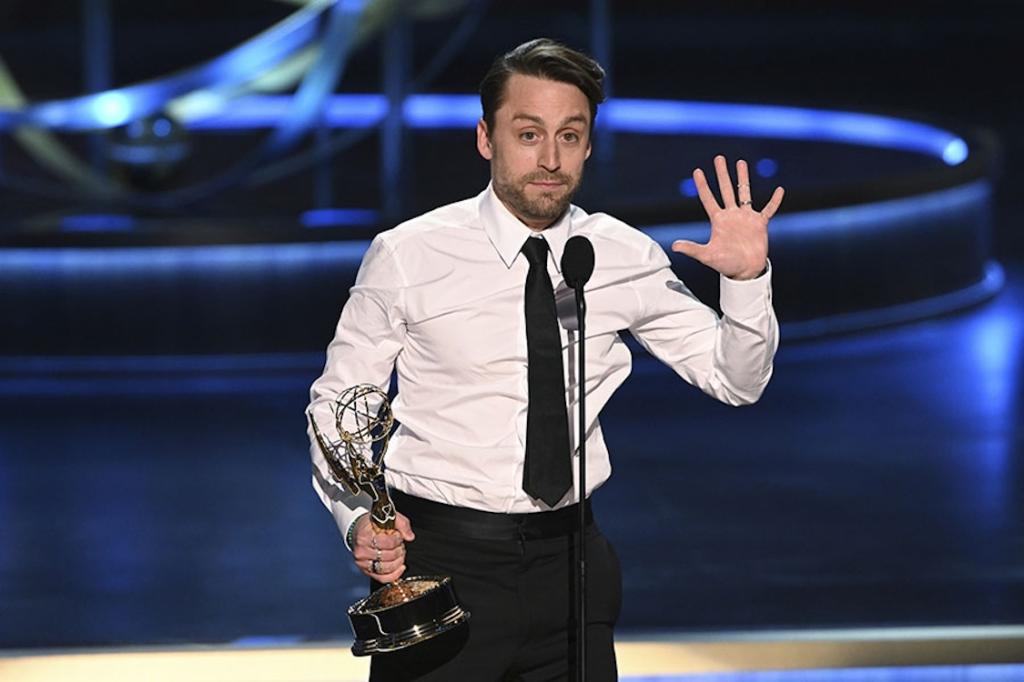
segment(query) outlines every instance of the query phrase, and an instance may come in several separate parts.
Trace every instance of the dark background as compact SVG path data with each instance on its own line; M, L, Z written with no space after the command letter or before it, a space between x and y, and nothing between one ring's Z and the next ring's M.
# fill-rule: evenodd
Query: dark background
M1020 220L1024 149L1020 34L1015 2L944 3L922 2L640 2L612 4L611 90L615 96L781 104L892 113L995 139L993 254L1006 268L1008 285L996 299L963 313L885 329L798 343L783 342L772 384L760 404L740 411L714 404L642 354L629 381L603 416L616 473L596 499L602 524L622 556L627 596L621 629L689 631L821 627L1014 624L1024 620L1024 535L1022 520L1024 285ZM331 520L310 490L302 415L306 390L323 361L317 353L251 357L260 340L226 338L217 356L203 356L174 342L153 354L119 355L124 340L146 330L110 329L108 352L43 308L0 324L12 329L60 329L62 365L51 350L12 345L0 368L0 648L233 641L256 637L308 640L347 635L343 608L363 590ZM275 2L132 2L112 1L114 86L154 78L214 57L284 17L293 7ZM81 6L75 2L5 0L0 6L0 54L32 100L81 94ZM468 41L426 90L471 93L495 53L542 34L586 49L590 39L588 2L492 2ZM295 214L311 202L308 173L255 191L235 190L183 211L145 216L161 240L222 241L247 220L290 239ZM467 134L420 139L411 159L406 214L476 193L488 175ZM73 243L39 216L96 208L73 197L44 196L0 186L0 238L12 246ZM378 199L375 140L372 134L332 163L337 188L355 187L372 206ZM202 178L254 144L258 134L195 135L196 154L181 181ZM354 52L339 92L379 91L382 45L374 38ZM609 172L640 180L711 160L689 157L684 145L679 158L636 154ZM423 64L447 40L459 16L447 15L412 24L413 65ZM814 183L791 185L784 210L815 205ZM37 172L2 134L0 155L7 170ZM868 182L887 169L866 164L833 169ZM626 206L630 198L594 192L583 206L601 211L603 199ZM809 146L807 164L829 165ZM299 315L270 325L303 325ZM85 140L68 136L69 145L84 151Z

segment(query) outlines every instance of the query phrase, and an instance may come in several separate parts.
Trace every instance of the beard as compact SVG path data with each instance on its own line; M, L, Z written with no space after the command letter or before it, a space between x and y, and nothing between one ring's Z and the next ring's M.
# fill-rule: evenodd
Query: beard
M514 180L509 180L496 176L492 178L495 193L518 217L533 221L555 221L566 211L582 180L582 174L576 178L560 173L537 172L526 175ZM532 199L527 196L526 187L530 182L549 181L563 183L559 191L543 192Z

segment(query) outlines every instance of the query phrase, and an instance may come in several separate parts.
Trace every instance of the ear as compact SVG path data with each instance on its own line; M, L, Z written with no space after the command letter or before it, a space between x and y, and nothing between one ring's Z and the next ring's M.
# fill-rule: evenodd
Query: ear
M590 141L588 139L587 148L585 154L585 160L589 159L590 156L592 151L592 145Z
M478 120L476 131L477 135L477 149L481 156L486 160L490 161L493 156L493 152L490 141L487 128L485 121L482 118Z

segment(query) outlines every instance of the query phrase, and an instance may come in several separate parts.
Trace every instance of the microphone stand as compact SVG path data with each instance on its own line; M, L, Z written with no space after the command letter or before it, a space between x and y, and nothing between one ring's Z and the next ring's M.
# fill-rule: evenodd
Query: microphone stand
M578 570L576 576L577 637L577 682L586 682L586 555L585 541L586 519L586 399L585 326L586 306L583 288L593 273L595 262L593 245L585 236L577 235L567 239L561 260L565 283L574 289L578 327L577 355L578 359L578 412L579 418L577 443L578 447L578 521L577 544Z
M584 297L584 283L577 283L574 288L578 323L578 370L577 374L579 398L578 403L578 481L578 535L577 614L578 621L577 634L578 639L577 654L577 682L586 682L586 580L585 537L586 520L585 515L586 465L586 412L585 361L585 325L586 305Z

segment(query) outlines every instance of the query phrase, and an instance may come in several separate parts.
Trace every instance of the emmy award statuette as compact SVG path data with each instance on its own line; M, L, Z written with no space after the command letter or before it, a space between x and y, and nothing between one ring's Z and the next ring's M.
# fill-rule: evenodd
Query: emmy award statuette
M396 511L385 484L384 458L394 422L387 395L374 385L360 384L344 390L334 403L335 421L340 442L332 442L325 437L311 414L307 415L317 443L328 463L333 477L354 494L365 493L372 499L371 522L377 532L394 532ZM360 656L396 651L417 644L465 623L471 615L457 603L450 577L430 576L408 576L386 585L348 608L348 616L355 639L352 648L353 655Z

